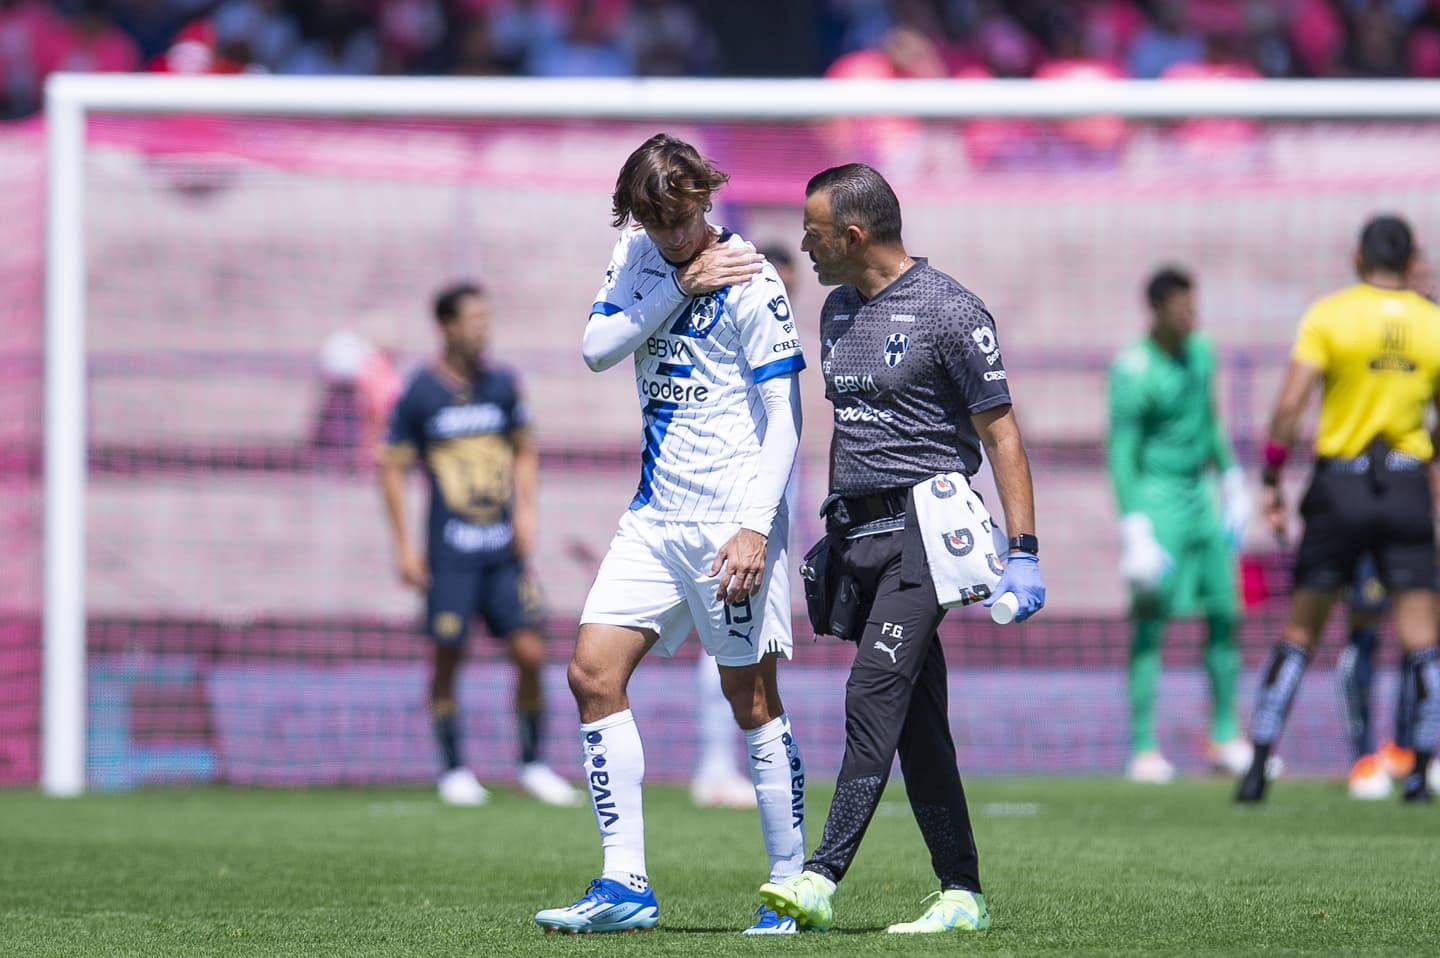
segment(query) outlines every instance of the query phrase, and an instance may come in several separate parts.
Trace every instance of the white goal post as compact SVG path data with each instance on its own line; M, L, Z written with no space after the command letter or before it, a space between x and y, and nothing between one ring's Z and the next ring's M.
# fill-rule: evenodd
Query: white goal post
M41 786L51 796L77 796L86 786L85 596L87 431L85 192L86 117L91 113L207 113L374 117L802 120L842 116L904 115L930 119L997 117L1056 119L1101 115L1150 120L1220 117L1305 120L1440 119L1440 81L897 81L749 80L591 80L233 77L184 77L62 74L50 77L46 89L48 162L45 308L43 688Z

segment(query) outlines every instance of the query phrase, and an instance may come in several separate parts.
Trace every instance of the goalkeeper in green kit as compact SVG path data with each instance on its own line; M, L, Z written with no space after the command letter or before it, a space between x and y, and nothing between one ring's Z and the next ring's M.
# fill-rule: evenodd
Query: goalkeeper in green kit
M1208 623L1204 660L1212 694L1213 710L1208 757L1214 769L1237 774L1249 766L1252 749L1239 735L1234 707L1239 664L1235 635L1238 616L1236 556L1251 508L1246 485L1216 411L1213 392L1216 359L1213 344L1195 332L1194 281L1182 270L1167 267L1154 274L1145 290L1153 321L1148 336L1124 349L1110 369L1107 461L1121 519L1120 571L1130 589L1133 627L1128 674L1131 751L1125 774L1131 781L1164 785L1174 778L1175 768L1159 750L1154 728L1154 703L1161 667L1163 631L1170 617L1203 613ZM1219 475L1219 503L1212 474Z

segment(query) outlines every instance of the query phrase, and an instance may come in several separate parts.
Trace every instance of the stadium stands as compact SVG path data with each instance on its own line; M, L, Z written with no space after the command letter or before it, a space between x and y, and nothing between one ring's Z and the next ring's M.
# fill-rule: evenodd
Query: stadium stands
M897 29L926 39L930 57L955 77L979 68L992 75L1018 77L1044 74L1051 61L1093 60L1125 75L1155 78L1177 63L1213 62L1217 49L1225 61L1265 76L1440 76L1440 4L1349 0L1284 0L1260 5L1233 0L1007 0L985 3L946 3L941 0L787 0L782 11L763 3L710 3L699 0L369 0L363 3L266 0L5 0L0 3L0 44L7 52L0 78L0 120L37 111L43 79L54 70L208 72L260 71L287 74L761 76L819 76L838 60L860 53L884 54ZM766 23L763 42L741 24L757 20Z

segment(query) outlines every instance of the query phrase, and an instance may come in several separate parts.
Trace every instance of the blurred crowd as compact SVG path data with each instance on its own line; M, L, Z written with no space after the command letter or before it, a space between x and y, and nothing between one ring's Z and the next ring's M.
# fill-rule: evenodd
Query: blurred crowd
M39 109L44 76L56 71L263 72L304 75L428 74L436 75L619 76L1052 77L1069 76L1440 77L1440 0L0 0L0 117L25 116Z

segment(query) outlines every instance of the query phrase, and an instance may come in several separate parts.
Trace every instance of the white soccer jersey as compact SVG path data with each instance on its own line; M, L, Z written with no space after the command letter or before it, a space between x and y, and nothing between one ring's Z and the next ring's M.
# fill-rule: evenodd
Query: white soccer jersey
M805 363L784 285L768 262L753 281L685 300L634 354L635 378L642 409L644 446L640 481L630 510L652 510L660 518L673 521L720 522L740 520L745 496L755 474L767 415L756 384L805 368ZM612 315L650 294L659 283L671 283L675 268L666 261L641 227L623 230L591 312ZM740 237L725 230L720 241L740 245Z

